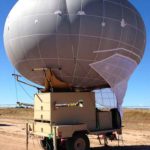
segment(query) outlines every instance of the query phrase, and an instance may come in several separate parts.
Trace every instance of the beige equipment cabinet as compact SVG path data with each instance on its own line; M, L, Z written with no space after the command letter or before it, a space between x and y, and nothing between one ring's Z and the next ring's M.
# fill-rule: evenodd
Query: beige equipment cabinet
M35 119L34 128L34 133L38 134L39 135L43 135L47 136L51 133L52 127L52 126L56 126L58 130L59 129L63 127L65 130L67 136L65 137L71 137L73 133L70 128L74 128L74 130L78 128L78 130L94 130L96 127L96 117L95 112L96 114L95 107L95 98L94 93L90 92L73 92L71 93L43 93L37 94L35 95L34 112L34 121ZM80 101L83 101L83 107L77 106L74 105ZM62 107L56 107L56 105L62 105ZM70 106L64 106L65 104Z
M92 92L68 92L64 93L39 93L35 95L34 106L34 122L28 126L31 132L32 130L32 134L42 137L46 138L53 139L53 148L51 149L58 150L57 145L57 139L69 139L74 137L75 135L76 139L84 139L76 142L80 145L86 146L86 147L82 149L88 149L89 145L88 146L89 141L87 136L85 135L88 134L97 134L95 135L104 134L110 132L116 131L119 129L114 128L112 122L113 118L112 117L112 113L109 111L97 111L95 107L95 94ZM81 143L81 142L85 141L85 144ZM72 148L68 149L71 150Z

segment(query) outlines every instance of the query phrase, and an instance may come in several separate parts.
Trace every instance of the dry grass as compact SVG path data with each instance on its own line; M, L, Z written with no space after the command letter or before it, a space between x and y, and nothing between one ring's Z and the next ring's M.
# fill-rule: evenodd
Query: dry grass
M126 129L141 130L149 130L150 128L150 109L126 109L124 110L123 125L124 125Z
M136 122L142 120L143 121L147 121L145 122L150 123L150 109L125 109L124 112L124 121L128 120L129 122L129 120L136 121Z
M124 109L123 126L124 124L125 129L129 129L142 130L149 130L150 128L150 109ZM28 120L33 119L33 109L14 108L8 108L6 109L0 109L0 118L15 119L19 119Z
M8 108L2 109L1 107L0 112L0 118L4 118L7 119L5 118L12 119L23 119L28 120L33 119L33 109L29 109L19 108Z

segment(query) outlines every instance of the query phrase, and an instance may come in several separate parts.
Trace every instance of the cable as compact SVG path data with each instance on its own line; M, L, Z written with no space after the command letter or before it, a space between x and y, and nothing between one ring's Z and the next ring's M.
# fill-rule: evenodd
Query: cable
M16 97L17 103L18 101L18 92L17 81L15 79L15 87ZM14 69L14 75L16 72L15 67Z
M20 82L19 85L27 96L32 100L33 100L33 98L22 85Z
M32 100L33 100L33 98L27 91L21 84L20 82L19 85L27 96ZM18 88L16 78L15 81L15 85L16 97L17 103L18 101ZM14 74L16 74L16 71L14 67Z

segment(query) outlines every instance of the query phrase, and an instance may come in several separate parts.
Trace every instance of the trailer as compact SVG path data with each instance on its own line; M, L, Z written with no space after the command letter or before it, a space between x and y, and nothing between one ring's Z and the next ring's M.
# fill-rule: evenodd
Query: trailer
M69 150L86 150L90 149L90 144L89 140L88 135L98 135L96 136L103 135L104 137L104 144L107 145L107 138L113 138L113 133L117 133L121 134L121 119L120 114L117 109L113 109L105 111L100 110L96 108L95 103L95 94L92 92L68 92L60 93L56 92L48 93L39 93L35 95L34 106L34 120L31 124L30 122L28 127L30 134L37 136L41 138L41 144L44 150L60 150L64 149Z

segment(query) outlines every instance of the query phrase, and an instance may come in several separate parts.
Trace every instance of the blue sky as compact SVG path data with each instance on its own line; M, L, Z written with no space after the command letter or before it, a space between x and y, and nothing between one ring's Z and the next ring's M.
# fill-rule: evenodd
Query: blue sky
M149 43L148 41L150 41L150 15L149 16L150 8L150 0L132 0L130 1L134 4L141 14L144 20L146 27L147 32L147 43L144 56L141 63L140 64L131 77L128 84L128 89L125 98L124 102L124 106L150 106L150 42ZM18 0L0 0L0 96L0 105L3 104L15 104L18 96L18 100L21 101L32 103L33 101L33 94L37 91L24 85L23 86L29 94L30 96L27 95L21 87L20 87L17 82L17 95L16 93L15 82L11 74L14 73L14 69L7 57L5 53L5 51L3 43L3 31L5 20L10 10L16 2Z

